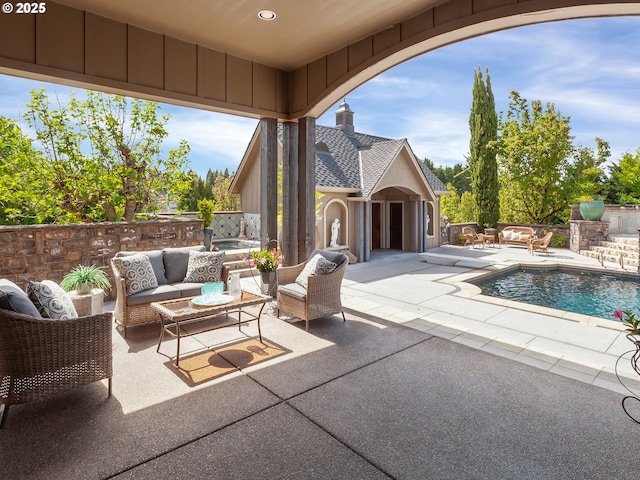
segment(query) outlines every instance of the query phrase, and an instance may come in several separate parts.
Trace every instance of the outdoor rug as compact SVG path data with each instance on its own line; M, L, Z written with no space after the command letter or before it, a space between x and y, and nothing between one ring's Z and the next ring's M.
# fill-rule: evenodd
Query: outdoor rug
M253 338L236 342L217 348L180 358L179 368L176 366L173 360L165 364L184 381L190 386L195 386L210 381L228 374L276 358L291 351L264 338L262 343Z

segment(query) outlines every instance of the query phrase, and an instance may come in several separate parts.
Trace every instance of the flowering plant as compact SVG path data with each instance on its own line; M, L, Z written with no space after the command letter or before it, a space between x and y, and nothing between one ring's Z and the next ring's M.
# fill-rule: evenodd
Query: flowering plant
M622 311L618 310L613 313L613 316L619 319L625 326L627 330L630 335L640 335L640 318L634 313L630 310L626 310Z
M276 270L280 265L282 260L282 255L278 253L276 249L269 250L263 249L265 250L255 251L251 252L252 258L253 263L260 272L272 272Z

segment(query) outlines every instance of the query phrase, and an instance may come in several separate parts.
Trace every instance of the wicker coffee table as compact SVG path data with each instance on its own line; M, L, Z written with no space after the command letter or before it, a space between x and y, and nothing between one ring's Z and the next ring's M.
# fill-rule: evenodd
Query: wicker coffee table
M265 305L272 300L272 297L243 291L241 298L235 299L226 304L211 306L199 306L192 303L194 297L155 302L150 305L161 314L161 329L157 347L158 353L165 333L177 339L177 349L175 366L179 366L180 350L180 338L217 329L235 325L240 329L242 324L255 320L257 321L259 339L262 344L260 324L260 318ZM228 315L237 313L237 321L205 326L189 333L183 332L181 328L186 325L205 321L221 315ZM247 311L245 309L252 306L261 306L257 315Z

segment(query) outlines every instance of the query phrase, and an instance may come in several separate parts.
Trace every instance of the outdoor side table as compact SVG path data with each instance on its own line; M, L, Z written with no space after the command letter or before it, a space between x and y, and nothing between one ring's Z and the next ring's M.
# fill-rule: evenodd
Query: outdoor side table
M101 289L92 289L90 293L81 295L75 290L73 290L68 293L79 317L103 313L104 297L104 291Z

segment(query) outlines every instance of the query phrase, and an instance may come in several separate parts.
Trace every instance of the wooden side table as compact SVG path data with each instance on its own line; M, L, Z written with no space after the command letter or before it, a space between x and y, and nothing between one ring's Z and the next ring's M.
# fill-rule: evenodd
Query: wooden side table
M83 295L78 294L75 290L70 291L69 295L77 312L79 317L103 313L104 297L104 291L101 289L92 289L91 293Z

